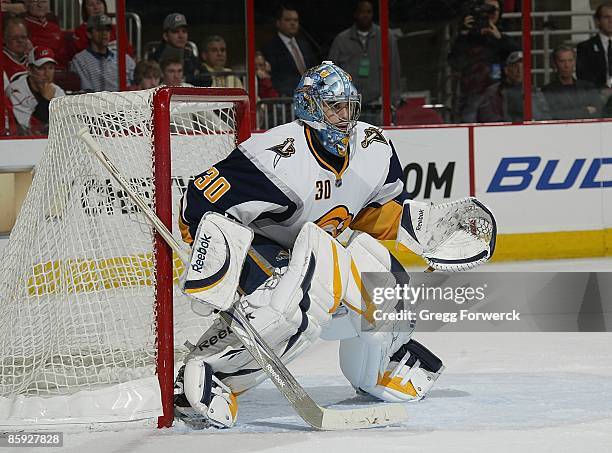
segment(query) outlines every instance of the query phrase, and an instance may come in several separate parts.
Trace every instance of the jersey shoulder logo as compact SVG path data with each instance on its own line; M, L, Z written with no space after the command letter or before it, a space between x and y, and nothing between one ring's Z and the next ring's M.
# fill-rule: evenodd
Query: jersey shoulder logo
M277 262L278 261L289 260L291 256L290 255L289 251L285 250L280 250L282 251L279 251L275 258Z
M295 149L294 145L295 139L293 138L288 138L282 143L266 149L275 153L276 153L273 164L275 169L281 158L288 158L295 154Z
M364 131L365 138L362 140L361 145L363 148L367 148L371 143L376 142L382 143L386 145L388 144L380 129L373 127L367 127Z

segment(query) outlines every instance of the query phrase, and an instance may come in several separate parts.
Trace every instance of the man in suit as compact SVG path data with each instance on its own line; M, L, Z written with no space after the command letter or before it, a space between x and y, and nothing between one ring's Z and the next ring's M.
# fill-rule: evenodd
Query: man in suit
M597 118L601 116L602 102L598 91L592 82L576 79L574 75L576 58L574 49L566 46L559 46L553 53L552 61L556 71L556 77L548 84L542 88L549 107L552 119L570 119Z
M276 21L277 35L264 46L263 51L265 58L271 65L271 77L273 86L281 96L293 96L293 92L305 70L317 64L319 59L309 42L298 35L299 29L299 13L293 6L283 5L278 10Z
M595 24L599 31L599 33L591 38L578 44L577 49L577 78L592 82L598 88L612 87L612 2L608 1L598 6L593 16Z

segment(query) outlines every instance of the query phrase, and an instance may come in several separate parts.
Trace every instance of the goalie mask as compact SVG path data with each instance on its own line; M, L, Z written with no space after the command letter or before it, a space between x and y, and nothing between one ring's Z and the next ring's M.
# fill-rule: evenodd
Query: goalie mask
M344 156L347 152L349 139L359 117L361 104L361 96L353 84L350 75L330 61L324 61L323 63L306 71L302 77L294 93L294 109L295 117L312 127L326 150L335 155Z

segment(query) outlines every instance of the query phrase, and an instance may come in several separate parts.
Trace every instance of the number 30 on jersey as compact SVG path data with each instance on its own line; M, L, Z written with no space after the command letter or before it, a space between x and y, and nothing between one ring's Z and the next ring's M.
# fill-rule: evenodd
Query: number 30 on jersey
M223 176L219 177L219 171L214 167L212 167L204 173L204 176L201 176L194 180L195 187L201 191L208 201L215 203L231 188L231 184Z
M328 180L317 180L315 187L316 187L315 200L329 199L331 195L331 182Z

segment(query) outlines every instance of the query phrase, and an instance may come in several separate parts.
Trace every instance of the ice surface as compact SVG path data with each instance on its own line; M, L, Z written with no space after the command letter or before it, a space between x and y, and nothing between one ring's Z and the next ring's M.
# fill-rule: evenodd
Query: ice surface
M297 453L412 452L481 452L504 453L535 452L608 453L612 451L612 333L494 333L428 332L414 336L442 358L447 368L427 399L409 406L410 420L400 426L345 432L316 432L303 423L271 384L267 383L240 396L239 424L231 430L194 430L181 423L170 429L158 430L147 428L67 433L61 453L160 453L293 452ZM320 404L342 408L372 403L356 396L342 375L337 362L337 342L320 342L288 367ZM612 270L612 259L547 262L542 266L537 262L491 265L496 270L599 271ZM37 448L32 452L39 453L46 449Z
M62 453L85 453L252 452L448 452L573 452L610 452L612 443L612 333L434 333L422 333L418 338L444 359L447 369L427 400L409 405L410 420L399 426L347 432L316 432L302 422L270 383L266 383L240 397L240 416L238 425L230 430L194 430L181 423L170 429L158 430L144 428L107 432L67 433ZM372 403L356 396L341 374L337 364L337 343L320 342L289 367L318 402L340 408Z

